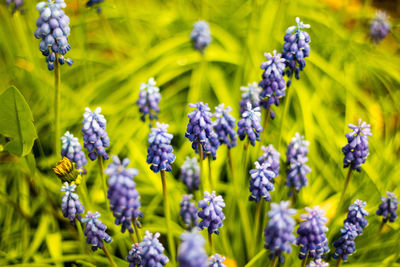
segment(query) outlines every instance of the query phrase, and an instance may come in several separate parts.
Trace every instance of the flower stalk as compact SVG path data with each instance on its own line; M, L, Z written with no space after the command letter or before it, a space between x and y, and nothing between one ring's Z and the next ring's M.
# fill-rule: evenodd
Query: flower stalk
M166 171L162 170L160 171L162 182L163 191L164 203L164 210L166 221L167 235L169 246L171 256L171 260L174 264L175 260L175 246L174 241L171 230L170 223L170 212L168 200L167 188L165 176L165 172Z

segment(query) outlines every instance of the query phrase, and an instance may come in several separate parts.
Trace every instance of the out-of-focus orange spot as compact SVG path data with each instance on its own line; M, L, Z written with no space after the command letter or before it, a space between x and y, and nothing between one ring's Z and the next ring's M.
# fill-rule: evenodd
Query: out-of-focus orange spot
M343 9L349 13L355 13L360 11L362 7L361 1L357 0L348 1L344 0L324 0L325 3L330 7L336 10Z
M18 58L15 63L15 65L19 67L20 68L24 69L29 72L32 72L34 68L34 66L31 62L27 61L26 60L22 58Z
M226 258L226 261L225 259L224 264L228 267L237 267L237 265L236 261L232 259Z

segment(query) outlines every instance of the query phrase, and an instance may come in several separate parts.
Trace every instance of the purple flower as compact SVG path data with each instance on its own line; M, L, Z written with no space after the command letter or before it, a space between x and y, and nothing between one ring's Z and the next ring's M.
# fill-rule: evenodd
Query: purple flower
M152 234L147 230L143 239L141 243L139 243L140 251L140 255L142 259L142 267L160 267L166 265L169 261L168 257L163 254L164 250L163 245L159 242L158 238L160 237L160 233Z
M126 168L130 162L126 157L122 162L115 154L112 158L113 162L109 164L105 172L109 176L108 183L108 190L107 195L110 202L110 208L115 218L115 225L122 225L121 231L123 234L127 228L130 233L134 233L131 225L132 219L136 219L140 216L143 217L140 207L141 203L139 194L136 188L136 184L134 181L134 177L138 175L138 171L136 169Z
M343 259L343 261L347 261L349 255L352 255L355 251L356 250L354 241L358 234L357 233L357 227L351 223L345 223L344 226L340 231L341 234L338 240L336 240L333 244L336 249L335 254L334 252L333 257L334 259L338 259L339 257Z
M255 140L260 141L260 133L262 132L263 128L260 123L261 121L261 116L260 109L261 108L257 107L253 109L250 103L247 103L247 111L246 111L242 114L242 118L238 121L238 127L239 127L237 132L240 139L240 140L244 140L246 136L247 136L252 146L255 146Z
M307 252L310 259L319 259L324 257L324 253L329 252L328 241L325 234L329 229L324 224L329 220L322 214L326 213L317 206L312 208L306 207L305 210L310 214L303 214L299 217L304 220L300 224L299 228L297 230L297 234L299 235L296 240L296 244L300 246L299 258L302 259L306 258Z
M127 257L127 261L129 262L129 267L138 267L142 266L142 261L140 252L140 248L138 243L134 243L136 244L132 244L132 247Z
M83 170L86 174L86 170L82 166L87 164L87 160L83 151L81 151L81 145L79 142L78 138L74 137L74 135L69 133L69 131L67 131L61 139L63 144L62 145L61 156L63 157L67 157L70 161L75 162L78 168Z
M90 0L86 3L86 7L90 7L98 5L103 2L105 1L103 0ZM100 13L101 13L101 8L99 5L97 8L97 12Z
M166 171L171 171L172 169L171 165L175 160L175 155L173 154L173 150L172 145L170 145L173 135L167 132L168 124L160 123L156 122L156 128L152 128L148 138L149 146L148 148L147 163L151 164L150 168L153 172L157 173L161 170Z
M267 168L272 164L268 162L261 164L257 161L253 164L255 164L255 169L250 170L251 179L250 180L250 185L249 189L251 193L248 200L258 202L263 198L267 201L271 201L270 193L268 192L274 190L274 183L275 173Z
M364 201L358 199L354 202L355 203L350 205L348 215L347 213L347 217L344 222L345 223L350 223L354 224L357 230L358 235L362 234L364 228L368 225L368 221L365 217L369 215L369 213L362 207L365 207L367 203Z
M199 267L207 267L207 254L204 248L205 242L204 237L195 230L194 231L186 233L181 234L180 238L182 242L179 247L178 257L179 267L190 267L194 266Z
M208 233L210 234L214 233L219 235L219 228L223 226L223 222L222 221L226 218L222 210L225 205L223 198L219 194L217 197L214 190L211 195L209 192L205 191L204 194L205 195L204 199L199 201L198 206L201 209L198 213L198 215L202 220L199 225L199 227L202 231L204 228L208 228Z
M351 124L348 125L349 128L354 131L349 133L344 134L348 141L348 143L341 149L345 156L344 159L344 168L349 167L354 170L361 171L361 165L365 162L367 157L369 153L368 144L368 139L372 134L370 128L371 126L359 119L358 126Z
M309 143L308 141L304 139L304 136L302 136L298 133L296 133L294 137L291 140L287 148L286 156L287 158L287 165L290 165L292 159L296 158L300 155L303 156L307 156Z
M253 107L259 107L260 105L260 97L261 89L258 85L257 82L252 82L254 83L249 83L247 87L244 86L240 87L240 90L243 91L240 102L240 114L243 114L247 109L247 103L249 102L252 106Z
M396 211L398 208L398 202L397 198L394 193L387 191L387 197L382 196L381 199L382 203L380 204L378 209L376 212L376 214L383 217L383 222L386 223L389 219L389 222L394 222L397 217L397 215Z
M86 228L84 232L85 236L87 236L87 244L91 244L92 246L92 250L95 251L99 248L103 248L103 239L106 243L110 243L112 241L112 237L108 235L105 231L107 227L98 219L100 215L97 211L93 214L90 210L86 216L87 217L81 219L81 223L86 223Z
M310 261L309 265L305 266L308 267L329 267L329 263L323 261L320 259L318 259L314 261Z
M69 219L72 225L76 224L75 223L74 220L77 219L81 222L81 215L84 211L84 208L79 199L79 196L75 193L74 192L76 188L76 185L74 184L69 185L66 181L61 189L61 191L66 193L62 196L62 212L64 217Z
M40 2L35 6L40 13L40 17L37 19L36 24L37 28L34 35L37 39L42 39L39 46L40 50L45 57L48 64L48 69L53 70L57 57L59 62L62 66L67 61L68 65L72 65L72 60L68 59L66 61L63 57L71 48L68 42L68 36L70 35L69 18L62 9L66 7L64 0L58 0L54 1Z
M153 120L157 120L158 118L157 114L160 112L159 104L161 99L161 95L154 79L155 78L150 78L147 83L142 83L140 86L139 98L136 103L139 107L139 112L142 113L141 118L142 121L145 121L147 115L150 121Z
M195 49L202 53L204 53L204 49L208 47L212 40L209 25L207 22L201 20L196 22L193 26L192 33L191 31L190 38L191 40Z
M106 121L104 117L100 112L102 108L98 107L92 112L90 108L85 108L85 110L82 130L83 134L84 146L89 152L89 158L93 161L99 156L104 157L102 158L106 160L110 157L105 150L110 144L110 140L106 131L105 132L106 125Z
M196 109L188 114L189 120L186 131L185 136L192 143L192 147L196 153L199 153L198 148L198 144L202 145L203 155L204 160L208 154L212 155L215 160L216 156L216 152L219 145L218 136L213 130L213 124L211 120L212 114L207 104L203 104L203 102L199 102L194 104L189 104L190 108L191 107Z
M377 44L383 40L389 33L391 29L391 25L389 21L389 17L387 16L386 12L381 11L377 11L375 17L371 20L370 25L370 36L372 40L375 44Z
M184 163L181 167L181 173L180 178L187 187L190 193L191 192L192 192L199 189L200 179L200 167L197 161L197 157L189 158L191 157L186 157L186 159Z
M276 177L279 175L280 171L280 154L271 144L267 146L262 146L261 149L265 152L258 158L258 162L261 164L263 164L265 162L270 162L270 164L268 167L268 169L274 172Z
M222 263L225 261L225 257L220 255L217 253L213 255L212 254L211 259L208 260L208 264L207 267L226 267L226 265Z
M264 54L268 61L262 63L260 68L265 70L262 75L262 79L258 85L262 88L262 92L260 94L260 98L264 100L260 101L262 105L265 109L270 110L270 117L273 119L275 115L274 111L271 110L271 107L274 103L277 107L280 102L280 98L285 97L285 90L286 86L285 81L282 76L285 68L285 59L281 58L281 54L276 52L274 49L272 56L269 52Z
M282 264L284 261L283 252L290 254L292 249L291 246L295 240L295 236L293 234L294 227L296 223L292 217L292 216L298 212L294 209L290 209L290 201L281 201L279 204L275 203L271 203L271 209L268 213L268 216L270 219L267 226L264 231L265 239L265 248L270 250L269 258L272 259L277 256Z
M287 172L287 179L286 184L289 188L293 188L297 192L299 192L302 187L306 186L308 182L307 178L307 174L311 172L311 168L305 164L308 160L308 158L304 156L299 155L297 158L293 158L290 164L289 168ZM290 192L291 195L294 192Z
M14 13L19 10L20 10L22 14L24 10L22 7L24 3L24 0L6 0L6 3L9 7L9 5L13 4L12 14L13 13Z
M236 146L236 141L237 139L235 129L235 118L229 114L233 109L230 107L224 108L224 104L221 104L214 108L216 111L214 115L216 119L213 123L213 127L215 132L218 136L219 143L227 145L228 149L232 148L232 147Z
M194 196L190 194L188 195L183 195L180 204L180 215L185 225L189 230L198 225L198 210L195 205L191 200Z

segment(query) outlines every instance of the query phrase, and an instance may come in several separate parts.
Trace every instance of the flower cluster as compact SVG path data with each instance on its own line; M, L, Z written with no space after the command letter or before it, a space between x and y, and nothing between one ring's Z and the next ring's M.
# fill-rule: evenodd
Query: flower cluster
M248 200L258 202L263 198L267 201L271 201L271 197L269 191L274 191L274 179L276 175L273 171L269 170L270 163L268 162L261 164L257 161L253 164L255 164L255 169L250 170L250 176L251 176L249 189L251 193Z
M202 53L204 53L204 49L208 47L211 42L212 41L210 28L208 23L204 21L201 20L196 22L193 26L192 33L191 31L190 38L191 40L195 49Z
M240 140L244 140L246 136L247 136L252 146L255 146L255 140L260 141L260 133L262 132L263 128L260 123L261 121L261 117L260 108L256 107L253 109L250 103L247 103L247 111L246 111L242 114L242 118L238 121L238 130L237 132L240 139Z
M159 105L161 98L160 90L156 85L154 78L150 78L147 83L142 83L140 86L139 98L136 103L139 107L139 111L142 115L140 120L145 121L147 115L150 121L158 119L157 113L161 112L160 111Z
M249 83L247 87L244 86L240 87L240 90L243 91L240 102L240 114L243 114L247 109L247 103L249 102L254 108L260 106L260 97L261 89L258 85L257 82L252 82L254 83Z
M178 257L179 265L181 267L190 267L194 266L201 267L206 267L207 263L207 254L204 248L205 242L204 237L195 230L194 231L186 233L181 234L180 238L182 242L179 247Z
M265 152L258 158L258 162L261 164L268 162L270 163L268 167L268 169L274 172L275 173L275 177L279 175L280 171L280 153L274 148L272 144L271 144L267 146L262 146L261 149Z
M78 138L74 137L74 135L69 133L69 131L67 131L61 139L63 144L62 145L61 156L66 157L71 161L76 163L76 164L79 169L83 169L84 172L86 172L82 165L87 165L87 160L84 153L81 149L81 145L79 142Z
M166 265L169 261L168 257L163 254L164 250L163 245L159 242L158 238L160 237L160 233L152 234L147 230L143 239L141 243L139 243L139 248L141 260L142 267L160 267Z
M148 138L149 146L148 148L147 163L151 164L150 168L153 172L157 173L161 170L166 171L171 171L172 169L171 165L175 160L175 156L173 153L173 149L171 143L170 145L173 135L167 132L168 124L160 123L156 122L156 128L152 128Z
M226 258L225 257L220 255L217 253L213 255L212 255L210 259L209 258L207 267L226 267L226 265L222 263L224 262Z
M8 5L8 6L12 4L13 4L13 8L12 13L17 12L15 11L21 10L21 12L25 11L22 9L23 3L24 5L24 0L6 0L6 5Z
M324 257L324 253L329 252L328 241L325 234L329 229L324 224L329 220L322 214L326 213L317 206L311 208L305 207L305 211L309 213L300 215L300 218L304 220L300 224L299 228L297 230L297 234L299 235L296 240L296 244L300 246L300 251L299 258L304 259L308 252L308 257L311 259L319 259Z
M351 223L355 225L356 229L358 235L362 234L364 228L368 225L368 221L365 217L369 215L369 213L362 207L365 207L367 203L364 201L357 199L354 203L350 205L348 215L347 213L347 217L344 222L345 223Z
M189 158L191 157L186 157L186 159L184 163L181 167L181 173L180 178L187 187L190 193L191 192L192 192L199 189L200 179L200 167L197 161L197 157Z
M297 16L296 20L297 26L292 26L287 29L284 37L284 41L282 57L286 60L285 63L287 69L285 73L289 78L287 85L289 87L291 83L291 78L294 74L296 79L300 79L300 71L302 71L306 64L306 63L304 58L309 56L310 52L310 37L308 33L302 30L303 29L310 28L310 25L302 23Z
M381 11L377 11L375 17L371 20L370 25L370 36L373 42L376 44L382 41L389 33L391 29L391 25L389 21L389 19L386 13L386 12Z
M236 146L236 142L237 138L235 130L235 118L229 114L233 109L230 107L224 108L224 104L219 104L215 109L214 117L217 119L213 123L213 127L215 132L218 136L219 143L227 145L228 149L232 148L232 147Z
M210 234L214 233L219 235L219 228L223 226L223 222L222 221L226 218L221 208L225 207L225 203L221 195L216 196L215 191L213 191L211 195L209 192L205 191L204 194L205 195L204 199L199 201L198 206L201 210L198 212L198 216L203 220L199 223L199 227L202 231L204 228L208 228L208 233Z
M285 59L281 58L281 54L276 52L274 49L272 56L269 52L264 54L268 61L262 63L260 68L265 70L262 75L262 79L259 85L262 89L262 92L260 93L261 103L264 108L270 111L270 117L273 119L275 115L274 111L271 110L271 106L274 104L278 106L282 97L285 96L285 90L286 86L285 81L282 76L285 68Z
M132 243L132 247L127 257L127 261L129 262L129 267L135 267L142 266L142 260L140 252L140 247L138 243L134 243L133 245Z
M296 133L294 137L291 140L287 148L286 156L287 158L287 164L289 165L293 158L297 158L300 156L307 156L309 149L308 151L309 142L303 138L305 137L303 136L302 136L298 133Z
M34 35L37 39L42 39L40 43L40 50L45 57L48 64L48 70L54 70L54 63L57 59L62 66L66 61L68 65L72 65L73 61L69 58L65 60L64 56L71 48L68 42L68 36L70 35L69 18L62 9L66 7L64 0L48 0L48 2L40 2L35 6L40 13L40 17L37 19L36 24L37 28Z
M194 227L198 225L198 210L195 205L191 200L194 196L190 194L188 195L183 195L180 204L180 215L185 225L188 229L192 229Z
M79 196L75 193L74 192L77 186L73 184L69 185L66 181L61 189L61 191L66 193L62 196L62 212L64 217L69 219L72 225L73 224L74 226L74 222L75 218L81 221L81 215L84 211L84 208L79 199Z
M361 165L365 162L367 157L369 153L368 144L368 139L372 134L370 129L370 125L360 119L359 118L358 125L350 124L347 126L354 131L344 134L348 142L342 149L342 151L345 155L344 160L344 168L350 167L353 170L361 171Z
M342 261L347 261L349 255L352 255L355 251L356 250L354 241L358 234L357 235L357 230L356 226L351 223L345 223L343 228L340 230L340 234L341 234L338 240L336 240L333 244L336 249L335 254L334 252L333 257L334 259L338 259L339 257L344 260Z
M103 0L89 0L86 4L87 7L91 7L99 4L105 1ZM97 10L98 13L102 12L101 11L101 7L98 7Z
M112 158L113 162L109 164L105 172L109 176L108 183L108 190L107 195L110 202L110 208L115 218L115 224L123 226L120 231L124 233L127 228L130 233L134 233L131 224L133 219L144 216L140 210L141 203L139 194L136 188L136 184L134 181L134 176L138 175L138 170L131 168L126 168L130 162L126 157L122 162L115 154Z
M398 202L397 198L394 193L388 191L387 193L387 197L382 196L381 199L382 203L380 204L376 214L382 216L383 218L383 222L386 223L389 219L389 222L394 222L397 217L397 213L396 212L398 208Z
M100 113L102 108L98 107L92 112L90 108L85 108L85 112L83 115L83 126L82 130L83 134L84 146L89 152L89 158L93 161L99 156L104 157L102 158L106 160L110 157L105 150L110 144L110 140L106 131L105 132L106 125L106 121L104 116Z
M203 158L205 159L208 153L215 159L216 157L216 152L219 145L218 136L213 130L213 125L211 120L212 114L209 107L207 103L198 102L198 103L188 105L191 107L196 109L188 114L189 120L185 134L185 137L189 139L190 142L192 142L192 147L196 153L199 153L198 146L201 145L203 152Z
M268 216L270 219L267 226L264 231L265 239L265 248L270 250L269 258L272 259L277 256L282 264L284 261L283 252L287 253L291 253L291 244L295 241L295 237L293 234L294 227L296 223L292 217L298 211L290 208L290 201L281 201L279 204L275 203L271 203L271 209L268 213Z
M103 248L104 244L103 243L103 239L106 243L110 243L112 241L112 237L108 235L105 231L107 227L98 219L100 215L97 211L93 214L90 210L85 217L85 218L80 219L82 223L86 223L86 228L84 232L85 236L87 236L87 244L91 244L92 246L92 250L95 251L99 248Z
M329 263L325 262L320 259L318 259L314 261L310 261L309 265L306 266L308 267L329 267Z

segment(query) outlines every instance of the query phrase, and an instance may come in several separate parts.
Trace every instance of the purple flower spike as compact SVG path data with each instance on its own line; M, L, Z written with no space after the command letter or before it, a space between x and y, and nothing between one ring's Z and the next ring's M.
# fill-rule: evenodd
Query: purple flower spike
M382 202L379 207L376 213L378 215L383 217L383 223L386 223L389 219L389 222L394 222L397 217L397 213L396 212L398 208L398 202L397 198L394 193L387 191L387 197L382 196L381 199Z
M306 258L307 252L310 259L317 259L324 258L324 253L329 252L328 241L325 234L329 229L324 224L329 220L322 215L326 212L322 210L317 206L311 208L305 207L305 211L309 213L300 215L300 218L304 220L300 224L299 228L297 230L297 234L299 235L296 240L296 244L300 246L300 251L299 258L302 259Z
M219 143L227 145L228 149L232 148L232 147L236 146L236 142L237 138L235 130L235 118L229 114L233 109L230 107L224 108L224 104L221 104L214 108L216 111L214 115L216 119L213 124L214 130L218 137Z
M329 267L329 263L325 262L320 259L316 259L318 260L312 261L308 264L310 265L305 266L308 267Z
M83 126L82 130L83 134L84 147L89 151L89 158L93 161L98 157L96 156L101 156L105 160L109 159L109 155L106 153L105 148L108 148L110 144L110 140L106 131L105 132L106 125L106 121L104 117L100 112L102 108L98 107L92 112L89 108L85 108L85 110L83 122Z
M367 157L369 153L368 144L368 139L372 134L370 129L370 125L360 119L359 118L358 126L351 124L348 125L349 128L353 130L353 132L344 134L349 142L341 149L345 156L344 159L344 168L350 167L350 168L359 172L361 171L361 165L365 162Z
M204 248L205 242L204 237L195 230L194 231L186 233L181 234L180 238L182 241L181 245L179 246L178 259L180 267L190 267L194 266L199 267L207 267L207 254Z
M208 23L204 21L200 20L201 21L197 21L193 26L193 29L190 35L190 38L192 42L195 49L202 53L204 53L205 48L207 48L211 42L212 40L210 28Z
M113 162L109 164L105 172L110 177L108 180L108 190L107 195L110 202L110 208L115 218L115 225L121 225L121 231L123 234L127 228L130 233L133 233L133 229L131 224L133 219L137 219L139 216L143 218L143 214L140 210L141 203L139 194L136 188L136 184L134 181L134 177L138 175L138 171L136 169L126 168L130 162L127 158L122 161L115 154L112 158Z
M274 172L275 173L275 177L279 176L280 170L280 154L271 144L267 146L262 146L261 149L265 152L258 158L258 162L261 164L263 164L265 162L270 162L268 169Z
M263 198L267 201L271 201L271 197L269 192L274 190L274 183L275 173L268 169L272 162L266 162L261 164L257 161L253 164L255 164L255 169L250 170L251 179L250 180L250 185L249 189L251 193L248 200L258 202Z
M164 250L163 245L159 242L158 238L160 237L160 233L152 234L147 230L144 237L142 241L139 245L140 249L140 253L142 260L142 267L160 267L166 265L169 261L168 257L163 254Z
M75 137L67 131L61 139L63 144L62 145L61 156L63 157L67 157L71 162L75 162L78 168L79 169L83 169L84 173L86 173L86 170L82 166L87 164L87 160L84 153L81 149L81 145L79 142L78 138Z
M138 243L134 243L136 244L132 244L132 247L127 257L127 261L129 262L129 267L138 267L142 266L142 260L140 252L140 248Z
M358 235L362 234L364 228L368 225L368 221L365 217L369 215L369 213L362 207L365 207L367 203L364 201L358 199L354 202L355 203L350 205L348 215L347 213L347 217L344 222L345 223L351 223L355 225L357 230Z
M225 257L220 255L217 253L213 255L212 254L211 259L208 260L208 264L207 267L226 267L226 265L222 263L224 262L226 258Z
M254 108L260 106L260 97L261 89L258 85L257 82L252 82L254 83L249 83L247 87L244 86L240 87L240 90L243 91L240 102L240 114L243 114L247 109L247 103L249 102Z
M391 29L391 25L389 21L389 17L387 16L386 12L381 11L377 11L375 17L371 20L370 25L370 36L372 40L375 44L377 44L383 40L385 39L385 38L389 33Z
M61 189L61 191L66 193L62 196L62 212L64 217L69 219L72 225L76 224L74 223L75 219L77 219L81 222L81 215L84 211L84 208L79 199L79 196L75 193L74 192L76 188L76 185L74 184L69 185L66 181Z
M92 246L92 250L95 251L99 248L103 248L103 239L106 243L110 243L112 241L112 237L108 235L105 231L107 227L98 219L100 215L97 211L93 214L90 210L86 216L87 217L81 219L81 223L86 223L86 228L84 232L85 236L87 236L87 244L91 244Z
M302 136L298 133L296 133L294 137L291 140L287 148L286 156L287 158L287 164L289 165L293 158L297 158L299 155L306 156L307 156L309 143L308 141L304 139L304 136Z
M189 191L190 192L194 192L194 191L199 189L200 179L200 167L197 161L197 157L189 158L191 157L186 157L186 159L184 163L181 167L181 173L180 178L187 187Z
M180 215L185 225L189 230L198 225L198 210L195 205L191 200L194 196L190 194L191 195L184 195L182 196L182 200L180 203Z
M12 9L12 13L14 13L19 10L22 14L24 11L24 9L22 8L24 4L24 0L6 0L6 5L10 6L12 3L13 8Z
M261 121L261 116L260 109L261 108L257 107L253 109L250 103L247 103L247 111L246 111L242 114L242 118L238 121L238 127L239 127L237 132L240 139L240 140L244 140L247 136L252 146L255 146L255 140L260 141L260 133L262 132L263 128L260 123Z
M188 114L189 120L186 131L185 136L192 143L192 147L196 153L199 153L198 148L198 144L202 145L203 155L203 159L207 158L207 154L212 155L213 159L216 159L216 152L219 145L218 136L213 130L213 124L210 118L214 115L210 111L208 104L203 104L203 102L199 102L194 104L189 104L190 108L191 107L196 109Z
M296 223L292 217L292 216L298 212L294 209L290 209L290 201L281 201L279 204L275 203L271 203L271 209L268 213L268 217L270 218L269 222L264 232L265 238L265 248L270 250L269 258L272 260L274 257L278 257L280 262L283 263L284 261L283 252L290 254L292 249L291 244L295 241L295 237L293 234L294 227Z
M345 223L343 228L340 231L341 235L338 240L336 240L333 244L336 249L335 253L334 253L332 258L337 259L340 257L343 261L347 261L348 257L354 253L356 249L355 247L355 243L354 241L358 234L357 233L357 227L351 223Z
M157 173L161 170L170 172L172 169L171 165L175 160L175 156L173 153L173 148L170 144L173 137L174 136L166 131L170 125L156 122L156 128L152 128L148 138L149 146L148 148L147 163L151 164L150 168L153 172Z
M102 10L100 6L98 5L103 2L105 1L103 0L90 0L86 3L86 7L91 7L98 6L97 8L97 12L100 13L101 13Z
M155 78L150 78L147 83L142 83L140 86L139 98L136 103L139 107L139 111L142 115L140 120L145 121L147 115L150 121L153 120L157 120L158 118L157 114L160 112L159 104L161 99L161 95L154 79Z
M204 192L205 196L204 199L199 201L198 206L201 209L198 213L198 215L202 220L199 225L199 228L202 230L207 227L209 235L210 234L214 233L219 235L219 228L223 226L223 222L222 221L226 218L221 208L225 207L225 203L221 195L216 196L215 191L213 191L211 195L210 193L206 191Z

